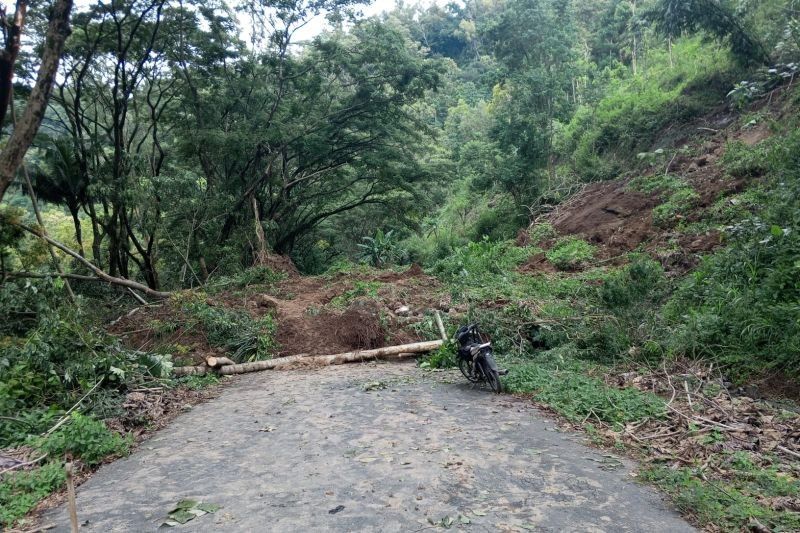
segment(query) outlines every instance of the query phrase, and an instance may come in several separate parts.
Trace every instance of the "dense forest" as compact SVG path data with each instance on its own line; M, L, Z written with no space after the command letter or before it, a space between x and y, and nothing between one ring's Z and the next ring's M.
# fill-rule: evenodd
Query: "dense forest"
M171 371L202 351L175 335L199 329L205 347L247 362L302 352L281 332L283 312L262 313L236 303L260 292L297 299L307 279L343 280L349 285L313 313L359 313L390 288L382 273L424 272L430 293L442 300L448 328L477 319L491 336L510 371L507 389L534 395L561 415L615 444L635 424L666 418L659 392L675 400L674 375L717 376L721 388L756 397L797 399L800 374L800 118L800 1L792 0L466 0L445 4L404 4L369 18L355 0L210 1L122 0L77 3L60 0L10 3L3 13L4 47L0 61L0 448L38 450L48 455L37 466L0 478L0 524L12 525L63 483L62 454L74 454L89 468L133 445L132 429L153 422L125 413L126 395L149 385L195 389L217 378L173 378ZM780 446L726 448L719 426L691 461L716 465L712 482L692 462L648 470L648 480L664 488L697 523L737 531L752 519L774 531L800 530L797 507L771 505L770 498L797 498L798 414L788 403L773 413ZM379 312L378 341L346 348L374 347L390 337L405 293ZM119 327L149 312L137 325L164 343L134 343ZM403 326L418 339L437 334L431 315L422 308L415 324ZM642 388L629 374L662 371L664 390ZM453 364L444 349L422 362L423 368Z

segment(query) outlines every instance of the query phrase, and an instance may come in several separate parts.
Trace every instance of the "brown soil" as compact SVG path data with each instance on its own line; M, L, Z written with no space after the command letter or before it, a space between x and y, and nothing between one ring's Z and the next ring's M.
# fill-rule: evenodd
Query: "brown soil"
M369 270L325 276L302 276L290 275L278 284L270 286L253 286L208 297L206 304L244 310L256 318L268 313L275 316L277 325L278 356L301 354L324 355L422 340L413 327L431 309L449 310L450 306L449 296L443 294L436 279L426 275L417 264L402 272ZM183 327L193 322L181 311L179 303L168 301L161 305L140 308L116 322L109 329L132 348L140 350L155 350L163 348L173 354L176 347L180 347L181 358L200 364L210 355L223 355L224 349L210 345L202 327ZM358 283L367 284L374 293L360 295L351 299L346 298ZM403 306L408 307L408 312L395 313Z
M627 189L628 180L616 180L611 182L595 183L590 185L564 208L554 212L549 221L560 235L582 235L589 242L599 247L599 258L603 259L616 256L634 249L654 234L651 212L658 203L659 198Z
M681 234L668 227L659 227L653 224L652 210L666 200L657 193L647 194L629 189L630 177L610 181L591 184L545 218L555 229L559 235L579 235L597 247L596 259L609 262L637 249L645 251L661 261L668 273L672 275L682 274L697 265L700 256L722 244L722 235L716 231L700 234ZM769 136L768 127L756 126L742 131L729 132L724 130L707 138L699 148L699 154L693 157L680 153L671 160L665 171L683 177L700 197L697 206L688 215L676 217L675 224L682 220L695 222L703 219L707 210L721 198L741 192L759 177L736 179L726 176L720 163L726 141L734 139L750 144L761 142ZM555 270L541 253L532 257L519 269L523 272L551 272ZM522 245L526 243L519 233L516 241ZM665 172L663 165L649 172ZM549 243L543 243L542 247L547 249Z

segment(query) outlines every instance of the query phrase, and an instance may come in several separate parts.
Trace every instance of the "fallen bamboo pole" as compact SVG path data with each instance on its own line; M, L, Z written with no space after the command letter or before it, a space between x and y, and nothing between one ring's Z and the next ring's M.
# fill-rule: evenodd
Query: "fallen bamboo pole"
M304 354L254 362L222 366L218 368L210 368L206 366L184 367L177 367L172 370L175 376L196 375L202 375L210 371L225 375L239 374L274 369L281 369L295 364L299 362L307 363L312 366L323 366L334 365L371 360L391 356L398 356L402 354L416 354L429 352L438 348L443 344L443 340L436 340L409 344L392 346L368 350L363 350L330 355L310 356Z

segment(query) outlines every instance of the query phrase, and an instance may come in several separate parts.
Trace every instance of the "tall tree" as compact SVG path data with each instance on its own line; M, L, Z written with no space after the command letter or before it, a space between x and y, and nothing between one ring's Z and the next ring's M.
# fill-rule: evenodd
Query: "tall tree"
M22 115L0 155L0 200L2 200L39 128L45 113L66 39L70 32L69 19L73 4L72 0L57 0L52 6L37 79ZM8 39L6 53L0 62L13 61L16 57L15 48L18 52L20 34L22 30L22 24L27 3L20 0L17 4L17 13L14 18L13 35L7 30L5 35ZM10 71L2 71L6 73L0 81L0 95L4 95L5 100L0 101L4 115L9 102L12 80Z

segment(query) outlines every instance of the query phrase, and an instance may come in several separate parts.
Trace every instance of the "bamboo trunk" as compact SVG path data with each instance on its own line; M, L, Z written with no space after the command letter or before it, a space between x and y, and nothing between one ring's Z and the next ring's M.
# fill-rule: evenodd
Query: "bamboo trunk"
M443 345L443 340L435 340L394 346L329 355L311 356L304 354L268 360L222 366L218 368L211 368L207 366L185 367L177 367L173 369L174 375L178 376L191 375L202 375L211 370L223 375L239 374L274 369L281 369L299 362L307 362L311 365L318 366L334 365L371 360L391 356L410 355L429 352Z

